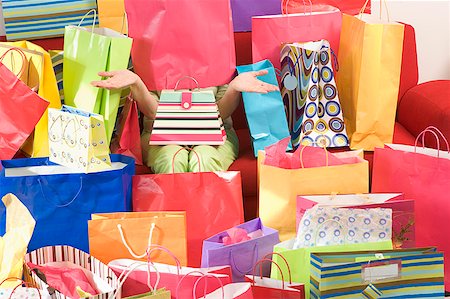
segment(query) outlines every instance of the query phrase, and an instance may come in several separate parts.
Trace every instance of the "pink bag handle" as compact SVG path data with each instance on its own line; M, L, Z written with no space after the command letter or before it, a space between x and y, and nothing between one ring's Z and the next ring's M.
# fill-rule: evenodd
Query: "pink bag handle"
M253 271L253 279L252 284L254 287L255 283L255 272L256 266L266 261L267 261L274 264L278 269L281 275L282 283L282 289L285 289L285 282L283 273L280 266L277 263L270 259L262 258L264 259L259 260L254 266ZM263 277L261 271L260 272L260 278L262 279ZM291 280L289 281L290 285L292 283Z
M225 299L225 293L223 284L221 280L216 276L209 273L205 274L202 275L202 276L198 278L194 284L193 289L193 299L197 299L196 294L197 286L200 281L206 277L212 277L216 279L219 282L222 293L222 299ZM204 298L206 299L206 286L204 289Z
M264 256L263 259L267 259L271 260L273 259L269 258L270 256L275 255L279 256L285 263L288 271L289 279L289 283L292 284L292 276L290 267L288 262L285 257L281 254L276 252L271 252L273 253L269 253ZM260 266L260 274L262 271L262 263Z
M14 277L9 277L0 282L0 286L7 281L10 280L20 281L21 283L14 287L10 294L9 299L12 299L12 296L15 291L22 285L24 285L28 288L32 288L37 290L38 294L40 299L42 299L42 297L41 293L39 289L35 287L33 287L27 282L26 282L20 278Z
M195 154L197 158L198 162L198 172L201 172L201 168L200 157L196 151L192 148L187 147L183 147L176 151L172 159L172 173L175 173L175 159L178 154L183 150L189 150Z
M170 251L170 250L163 246L157 245L150 245L147 250L147 260L150 264L151 262L151 256L152 252L158 250L168 253L173 259L176 263L177 269L177 273L179 276L181 268L181 263L174 253Z
M284 6L283 3L285 1L281 1L281 11L283 15L287 15L289 14L288 9L288 5L290 1L291 0L286 0ZM312 5L313 5L311 0L308 0L310 9L310 15L312 15ZM306 16L306 4L305 0L302 0L304 8L304 13ZM284 7L284 11L283 9Z
M21 49L16 47L12 47L5 51L3 55L0 58L0 62L4 62L3 61L7 54L8 53L12 51L15 51L19 53L22 59L22 66L18 74L15 74L16 76L20 78L22 76L26 69L27 59L25 54Z
M440 140L438 136L438 134L441 136L445 143L447 148L447 152L450 153L450 147L448 142L443 133L437 128L433 126L429 126L423 130L416 138L414 146L414 152L416 153L417 146L419 138L422 137L422 147L425 148L425 135L427 132L431 133L435 136L436 140L437 148L437 156L439 159L440 147Z
M219 282L221 286L222 290L222 299L224 299L224 295L223 284L221 280L216 276L209 273L208 274L204 274L203 272L197 270L193 270L195 271L192 271L183 276L179 281L176 289L175 298L178 299L184 299L179 297L179 290L180 286L184 279L192 274L196 273L202 275L196 281L193 288L193 298L196 299L196 288L199 280L204 277L207 276L207 277L210 276L215 277ZM205 297L206 295L206 288L205 290Z
M197 91L199 88L199 84L197 80L194 77L190 76L184 76L180 78L176 83L174 89L174 91L177 91L179 83L184 80L186 79L190 79L196 83L196 87Z

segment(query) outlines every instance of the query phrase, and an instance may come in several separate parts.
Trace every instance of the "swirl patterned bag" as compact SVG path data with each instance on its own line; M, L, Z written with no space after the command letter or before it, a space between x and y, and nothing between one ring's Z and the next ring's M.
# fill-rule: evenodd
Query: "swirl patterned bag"
M90 113L64 105L61 110L55 109L49 109L49 120L48 127L50 154L49 158L51 162L57 163L87 173L95 172L111 168L111 163L109 155L109 149L103 117L98 114Z
M332 61L335 56L327 40L313 42L284 44L281 51L281 64L282 70L281 91L288 117L288 121L293 147L300 144L324 147L341 147L349 144L334 76Z

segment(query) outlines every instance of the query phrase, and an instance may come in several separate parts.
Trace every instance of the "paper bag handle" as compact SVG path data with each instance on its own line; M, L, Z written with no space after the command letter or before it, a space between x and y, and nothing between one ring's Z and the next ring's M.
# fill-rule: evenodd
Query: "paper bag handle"
M0 62L2 62L8 53L12 51L15 51L19 53L22 59L22 66L18 73L19 74L15 74L19 79L23 74L25 71L27 63L27 59L24 52L19 48L15 47L12 47L5 51L1 57L0 58ZM14 61L13 58L12 61Z
M80 176L80 187L79 189L73 198L68 202L64 204L60 205L53 202L46 197L42 184L41 178L38 178L38 182L40 187L40 190L44 198L45 199L52 204L53 204L58 208L63 208L68 206L72 204L77 198L80 194L83 188L83 178L84 177Z
M422 146L425 147L425 135L427 132L431 133L435 136L436 140L437 148L437 156L439 159L440 147L440 140L438 136L438 134L441 136L445 143L447 148L447 152L450 153L450 149L449 144L443 133L437 128L433 126L429 126L423 130L416 138L414 146L414 152L416 152L419 138L422 137Z
M212 277L216 279L219 282L222 293L222 299L225 299L225 294L224 287L222 282L217 276L207 273L208 274L203 274L202 276L198 278L194 284L193 289L193 299L197 299L196 294L197 287L199 282L206 277ZM206 298L206 286L204 289L204 298Z
M275 255L279 256L285 263L286 265L289 277L289 283L292 284L292 276L290 267L288 262L285 257L281 254L276 252L266 254L263 258L266 259L273 259L269 258L270 256ZM261 272L262 270L262 266L261 264L260 271Z
M175 159L178 154L182 151L184 150L188 150L196 155L198 162L198 172L201 172L201 168L200 157L196 151L192 148L185 146L187 147L182 147L176 151L172 158L172 173L175 173Z
M255 285L255 272L256 266L260 265L262 263L267 261L274 264L278 269L280 273L281 277L282 285L282 289L285 289L285 282L283 273L280 266L277 263L270 259L264 258L260 260L254 265L253 272L253 278L252 285ZM260 276L261 280L263 278L262 275L261 270L260 272ZM289 281L290 285L292 283L291 280Z
M121 239L122 242L127 249L130 254L131 254L133 258L139 259L144 258L147 254L147 248L144 253L140 255L135 253L131 247L126 240L125 237L121 224L117 224L117 226ZM152 242L153 234L156 224L154 223L152 223L150 228L148 240L147 247L148 248L152 246Z
M302 146L300 150L300 158L301 168L305 168L304 166L303 157L303 153L304 149L308 146ZM328 167L329 165L329 161L328 150L327 152L326 147L321 147L324 149L325 153L326 165L324 166Z
M114 293L112 298L121 298L117 296L121 290L123 285L128 278L130 274L138 268L145 265L141 262L137 261L132 263L126 268L122 271L117 280L118 280L118 286L116 292ZM155 292L160 281L160 273L156 267L153 263L147 263L147 276L148 274L147 285L151 292ZM156 271L157 279L154 287L151 286L150 279L150 267L154 267L152 268Z
M82 18L78 24L77 27L80 27L86 17L93 12L94 14L93 22L92 25L91 29L91 33L94 33L94 30L97 17L97 13L95 9L92 9L88 11Z
M249 269L245 271L241 271L237 266L234 258L232 248L230 251L230 263L232 267L233 270L233 267L236 271L243 275L244 275L250 272L253 268L253 264L255 263L257 259L258 257L258 243L256 242L254 247L253 250L253 256L252 261L255 261L255 262L252 262L252 264Z
M387 19L389 23L390 21L390 17L388 8L386 0L380 0L380 13L379 17L381 20L382 14L382 3L383 1L386 9ZM358 16L361 20L361 17L365 10L370 0L366 0L364 4L360 10Z
M184 76L180 78L176 83L174 88L175 92L178 88L179 83L184 80L187 79L191 79L196 85L197 86L196 89L199 89L199 84L197 80L191 76Z
M12 289L11 293L10 294L9 299L12 299L12 297L14 293L21 285L25 285L28 288L32 288L37 290L38 294L40 299L42 299L42 296L40 291L39 288L35 287L32 287L29 283L25 281L20 278L14 277L10 277L6 278L0 282L0 286L7 281L11 280L20 281L20 283Z

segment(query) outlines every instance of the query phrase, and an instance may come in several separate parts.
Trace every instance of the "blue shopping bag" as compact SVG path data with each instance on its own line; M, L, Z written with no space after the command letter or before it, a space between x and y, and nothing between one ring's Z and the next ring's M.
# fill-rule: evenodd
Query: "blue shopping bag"
M266 94L243 92L243 100L245 112L250 131L255 156L256 158L259 150L264 150L265 147L276 143L282 139L290 136L285 110L280 91L274 91ZM273 65L269 60L264 60L253 64L240 66L237 67L238 74L253 71L267 70L268 74L257 77L262 81L274 85L278 85L277 79ZM290 144L287 150L293 149Z
M62 245L69 245L89 253L88 240L88 221L93 213L123 212L131 210L131 189L132 177L135 172L134 160L126 156L118 155L111 155L112 169L105 171L86 174L77 172L69 168L52 163L48 158L34 158L7 160L1 162L2 169L0 173L0 198L9 192L15 194L30 211L37 224L27 250L31 251L45 246ZM5 225L4 220L6 216L5 207L0 204L0 235L5 234Z

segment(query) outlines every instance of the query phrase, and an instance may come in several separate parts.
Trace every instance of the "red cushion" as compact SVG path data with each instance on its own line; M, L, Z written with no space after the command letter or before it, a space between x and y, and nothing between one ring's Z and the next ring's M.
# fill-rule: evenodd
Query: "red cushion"
M435 126L443 133L446 139L450 141L450 80L439 80L437 81L432 81L420 84L408 90L401 100L397 109L397 121L409 132L415 137L428 126ZM435 147L436 142L434 135L427 134L425 144L429 147ZM445 149L445 145L441 143L441 149Z

